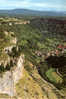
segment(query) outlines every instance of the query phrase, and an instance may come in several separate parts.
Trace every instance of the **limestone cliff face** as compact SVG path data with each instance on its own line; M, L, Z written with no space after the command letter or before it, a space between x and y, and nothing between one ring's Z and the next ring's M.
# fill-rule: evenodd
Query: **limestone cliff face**
M0 76L0 93L4 94L8 94L10 96L14 96L16 91L15 90L15 85L19 80L22 76L23 66L24 59L24 55L20 55L17 60L16 63L16 64L15 68L10 70L10 71L5 72L1 78Z
M17 61L16 67L17 66L13 72L13 78L15 83L17 83L21 78L23 74L22 73L24 66L23 67L24 59L24 55L20 55Z
M16 55L20 52L18 52L17 42L17 38L15 36L14 32L9 32L5 31L4 33L7 38L9 37L9 41L7 45L5 41L5 47L3 44L3 48L0 50L2 50L0 54L0 94L6 94L10 96L14 96L16 92L15 88L15 84L19 81L22 76L23 66L24 59L24 55L22 54ZM14 51L12 50L15 49ZM4 40L4 37L3 38Z

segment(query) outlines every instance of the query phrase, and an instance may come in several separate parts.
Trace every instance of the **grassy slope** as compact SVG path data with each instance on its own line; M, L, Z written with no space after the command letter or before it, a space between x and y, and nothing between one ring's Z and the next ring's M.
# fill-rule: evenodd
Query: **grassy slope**
M23 71L23 75L22 79L18 82L16 86L17 96L18 97L25 99L27 97L29 99L38 99L36 98L41 99L52 99L53 96L53 99L63 99L60 93L47 82L44 80L42 78L39 74L36 68L34 70L33 68L33 64L28 61L25 61L27 62L23 65L25 66Z

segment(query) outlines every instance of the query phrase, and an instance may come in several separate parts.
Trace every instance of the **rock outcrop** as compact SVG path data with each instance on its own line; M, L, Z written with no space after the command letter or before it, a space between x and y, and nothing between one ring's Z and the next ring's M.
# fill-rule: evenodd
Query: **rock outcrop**
M10 96L14 96L15 94L15 85L19 80L22 76L23 65L24 59L24 55L20 55L17 59L16 66L9 71L5 72L2 76L1 78L0 76L0 93L4 94L8 94Z

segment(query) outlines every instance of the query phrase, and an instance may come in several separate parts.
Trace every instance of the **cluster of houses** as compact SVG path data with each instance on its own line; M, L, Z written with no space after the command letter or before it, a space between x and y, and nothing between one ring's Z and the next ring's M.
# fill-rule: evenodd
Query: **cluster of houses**
M66 52L66 46L60 44L60 45L57 46L56 49L51 51L47 53L45 52L43 53L39 51L36 51L35 54L40 57L42 57L46 59L51 56L57 56L64 55Z
M30 21L23 21L21 22L16 22L13 24L30 24Z
M47 53L47 57L46 58L50 56L56 56L63 55L66 51L66 46L59 44L61 45L58 45L56 49Z
M22 24L30 24L30 21L18 21L14 22L0 22L0 25L4 24L8 24L10 26L14 25L13 24L17 25Z

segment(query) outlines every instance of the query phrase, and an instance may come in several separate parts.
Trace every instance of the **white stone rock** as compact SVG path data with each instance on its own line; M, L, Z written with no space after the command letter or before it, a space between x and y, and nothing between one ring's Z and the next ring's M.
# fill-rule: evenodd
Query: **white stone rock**
M22 76L23 66L24 59L24 55L23 55L19 56L19 57L16 62L17 65L15 69L10 71L5 72L3 75L3 77L0 77L0 93L4 94L8 94L10 96L14 96L16 93L15 88L15 84L20 80Z

